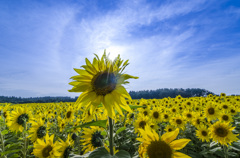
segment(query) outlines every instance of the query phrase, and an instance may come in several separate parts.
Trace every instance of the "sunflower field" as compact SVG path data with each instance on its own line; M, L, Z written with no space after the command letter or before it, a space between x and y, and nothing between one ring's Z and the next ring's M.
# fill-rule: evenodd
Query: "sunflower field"
M69 92L79 92L81 93L76 102L44 103L13 104L9 103L0 103L0 158L29 158L33 157L42 158L113 158L187 158L217 158L221 157L230 158L237 158L240 154L240 143L239 139L240 127L240 96L227 96L222 92L220 96L212 95L201 97L182 98L180 95L174 98L152 99L142 99L138 100L132 99L126 90L123 85L129 83L127 79L137 79L137 77L122 73L128 64L128 60L124 61L119 56L113 61L107 58L105 52L101 58L96 55L92 63L86 58L86 65L82 65L82 69L74 69L79 74L70 78L75 81L68 83L74 87Z

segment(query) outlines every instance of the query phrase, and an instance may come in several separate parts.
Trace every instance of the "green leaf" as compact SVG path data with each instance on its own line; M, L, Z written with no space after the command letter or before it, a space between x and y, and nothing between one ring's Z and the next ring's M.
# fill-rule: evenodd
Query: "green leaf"
M91 153L88 158L112 158L112 157L104 147L99 147L101 148L98 148L91 152Z
M93 121L85 123L81 125L77 126L78 127L84 127L97 126L101 127L106 128L107 120L108 119L105 120Z
M83 155L70 154L69 157L72 158L88 158L88 157L91 152L89 152Z
M219 150L221 150L221 147L217 147L208 151L215 152Z
M218 143L214 141L210 143L210 148L218 144Z
M116 132L116 134L118 134L126 129L126 127L123 127L119 128Z
M18 154L14 154L9 157L11 158L19 158L21 156Z
M18 150L14 150L6 151L1 153L1 156L11 153L18 152L22 150L20 149L16 149Z
M107 135L107 132L106 131L102 131L101 134L103 136Z
M101 127L106 128L107 120L108 119L105 120L93 121L85 123L84 124L73 127L71 127L67 128L67 131L70 131L71 129L75 129L79 127L82 128L84 127L97 126Z
M126 151L125 150L121 150L115 154L114 157L119 158L131 158L130 154Z
M143 107L143 106L134 105L130 105L128 106L132 109L135 109Z
M8 130L4 129L6 130L1 131L1 134L4 135L8 134Z

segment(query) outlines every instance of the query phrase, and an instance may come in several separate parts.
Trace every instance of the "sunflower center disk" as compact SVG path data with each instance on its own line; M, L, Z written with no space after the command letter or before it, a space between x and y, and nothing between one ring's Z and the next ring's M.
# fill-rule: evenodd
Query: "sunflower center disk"
M228 121L229 119L230 118L226 115L223 115L222 118L223 120Z
M202 135L205 136L209 135L208 134L206 131L202 131Z
M65 150L63 156L63 158L68 158L71 150L71 147L69 145Z
M192 115L191 114L187 114L188 119L189 118L192 118Z
M208 111L209 114L212 115L216 112L215 111L214 108L209 108Z
M69 111L67 113L67 118L70 118L71 117L71 113L73 112Z
M168 117L168 115L165 114L164 117L166 120Z
M224 110L225 109L228 109L228 106L227 105L223 105Z
M215 134L220 137L226 137L228 135L228 131L225 129L221 127L220 127L216 129Z
M17 123L20 125L22 125L29 120L29 118L28 114L23 114L19 116L17 120Z
M154 112L153 115L155 119L158 119L159 117L159 113L158 112Z
M147 153L149 157L150 158L172 158L172 150L171 148L166 142L162 141L153 141L148 147L147 149Z
M52 151L52 147L53 146L49 145L43 149L42 152L43 157L47 157L50 156L50 152Z
M182 124L182 120L181 119L177 119L176 122L178 124Z
M98 74L95 79L93 83L93 89L96 93L97 95L101 95L105 96L106 94L110 93L115 89L117 84L117 80L114 74L113 73L103 72L105 73Z
M132 120L134 118L134 114L131 114L130 117Z
M38 128L37 133L37 137L39 138L43 138L46 134L46 127L42 126Z
M140 126L143 130L145 128L146 122L145 121L141 121L139 124L139 128Z
M98 147L102 146L101 139L102 141L103 137L99 131L95 132L93 135L92 133L92 137L91 142L94 147Z

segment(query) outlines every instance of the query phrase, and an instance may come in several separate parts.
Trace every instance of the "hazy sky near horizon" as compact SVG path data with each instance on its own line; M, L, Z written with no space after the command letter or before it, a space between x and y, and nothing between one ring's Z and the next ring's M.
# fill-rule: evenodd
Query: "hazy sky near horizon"
M40 96L76 96L80 94L68 92L70 77L77 74L73 69L85 64L85 58L93 59L93 52L101 56L105 48L112 58L120 54L123 59L130 59L130 64L124 72L140 78L136 80L129 80L130 84L125 86L127 90L154 90L160 88L203 88L218 94L222 92L229 94L240 94L240 1L236 0L162 0L118 0L114 1L108 0L14 0L0 0L0 95L9 96L33 97Z

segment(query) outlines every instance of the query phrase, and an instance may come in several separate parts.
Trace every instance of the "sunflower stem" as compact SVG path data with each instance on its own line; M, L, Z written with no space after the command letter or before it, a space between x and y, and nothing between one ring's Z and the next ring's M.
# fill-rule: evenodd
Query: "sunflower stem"
M22 134L23 134L24 139L24 143L23 154L24 158L28 157L27 156L27 138L26 134L27 128L27 122L25 121L24 125L24 129Z
M110 153L113 157L114 154L113 147L113 121L109 116L109 127L110 135L109 139L110 147Z
M224 155L225 158L228 158L228 149L226 145L223 145Z

